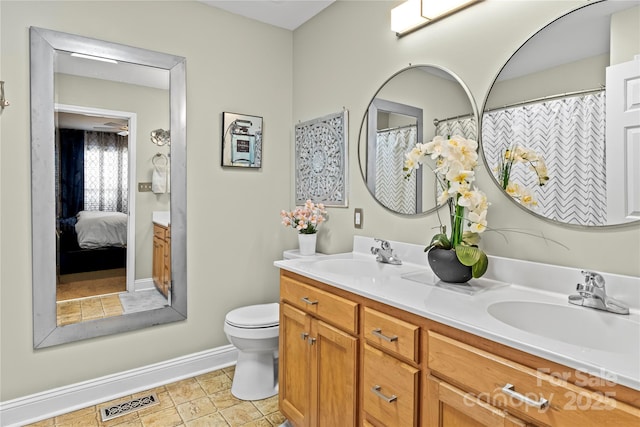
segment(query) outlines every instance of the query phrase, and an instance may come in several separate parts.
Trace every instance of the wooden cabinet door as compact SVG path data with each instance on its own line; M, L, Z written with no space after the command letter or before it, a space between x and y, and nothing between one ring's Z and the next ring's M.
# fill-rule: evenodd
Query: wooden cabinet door
M162 291L163 280L164 266L164 240L154 235L153 242L152 274L153 281L157 288Z
M474 396L434 377L429 377L427 385L428 389L426 403L426 427L525 427L526 423L509 415L485 402L478 399Z
M312 371L311 388L312 414L311 425L321 427L355 427L357 422L357 369L358 339L322 321L314 319L312 323L311 351L311 367Z
M311 364L310 354L312 346L309 341L311 330L311 316L283 302L280 307L279 362L279 403L281 412L297 427L310 427L310 408L311 400L310 396Z
M162 275L163 279L163 289L166 297L170 291L171 283L171 238L168 234L164 243L163 271Z

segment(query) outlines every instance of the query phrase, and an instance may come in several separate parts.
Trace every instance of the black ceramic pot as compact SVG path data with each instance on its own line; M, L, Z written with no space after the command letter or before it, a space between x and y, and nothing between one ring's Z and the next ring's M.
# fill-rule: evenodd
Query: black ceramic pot
M463 283L469 281L472 277L472 270L470 266L463 265L458 259L454 250L452 249L445 249L434 247L428 251L427 256L429 264L432 270L437 277L444 282L455 283Z

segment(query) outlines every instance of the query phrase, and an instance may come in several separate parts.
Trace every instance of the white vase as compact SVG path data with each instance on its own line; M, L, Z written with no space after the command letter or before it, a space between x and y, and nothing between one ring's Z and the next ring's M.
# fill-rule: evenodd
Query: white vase
M317 235L316 233L312 234L305 234L299 233L298 235L299 247L299 251L301 255L311 255L315 254L316 250L316 239Z

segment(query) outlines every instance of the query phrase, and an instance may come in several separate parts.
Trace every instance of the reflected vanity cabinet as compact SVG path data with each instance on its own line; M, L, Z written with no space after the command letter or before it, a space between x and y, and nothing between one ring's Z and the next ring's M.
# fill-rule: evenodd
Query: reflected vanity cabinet
M154 233L153 238L152 276L155 287L167 298L171 280L171 230L170 226L166 226L154 223L153 228Z
M279 401L281 413L296 427L319 426L414 427L479 426L640 426L640 392L523 352L299 275L281 269L279 380Z

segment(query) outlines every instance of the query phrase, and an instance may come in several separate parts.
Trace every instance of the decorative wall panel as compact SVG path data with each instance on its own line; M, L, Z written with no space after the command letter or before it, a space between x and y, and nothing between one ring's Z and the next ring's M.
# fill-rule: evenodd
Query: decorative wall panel
M300 205L309 199L316 203L322 203L328 206L337 206L344 207L348 206L347 195L347 175L348 161L347 157L348 111L344 111L295 125L295 198L296 204Z

